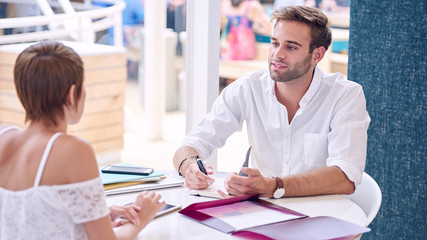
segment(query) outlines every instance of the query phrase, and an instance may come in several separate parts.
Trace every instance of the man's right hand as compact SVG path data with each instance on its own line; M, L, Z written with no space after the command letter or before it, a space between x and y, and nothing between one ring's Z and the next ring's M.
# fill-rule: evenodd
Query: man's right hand
M212 166L205 162L203 163L208 174L209 175L205 175L199 168L199 167L196 162L191 162L193 163L188 164L184 170L184 172L182 173L185 177L185 185L190 189L204 189L209 187L209 186L216 180L209 176L213 174L213 171Z

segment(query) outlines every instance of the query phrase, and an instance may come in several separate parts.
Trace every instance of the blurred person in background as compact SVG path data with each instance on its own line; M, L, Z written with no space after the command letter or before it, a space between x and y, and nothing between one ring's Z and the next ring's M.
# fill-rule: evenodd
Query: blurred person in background
M263 35L270 35L272 28L272 26L264 9L258 1L246 0L223 0L221 4L221 58L229 60L248 60L252 59L256 56L255 39L255 33Z

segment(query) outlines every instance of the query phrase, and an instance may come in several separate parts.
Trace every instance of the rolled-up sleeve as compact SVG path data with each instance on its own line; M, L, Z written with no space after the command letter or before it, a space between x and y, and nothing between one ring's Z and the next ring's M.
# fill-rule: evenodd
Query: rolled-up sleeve
M331 130L328 135L328 140L329 144L328 149L328 153L327 166L337 166L345 173L349 180L353 182L356 186L360 184L366 161L367 145L367 131L371 119L366 109L366 100L361 86L355 83L348 86L342 93L334 108L333 118L330 126Z

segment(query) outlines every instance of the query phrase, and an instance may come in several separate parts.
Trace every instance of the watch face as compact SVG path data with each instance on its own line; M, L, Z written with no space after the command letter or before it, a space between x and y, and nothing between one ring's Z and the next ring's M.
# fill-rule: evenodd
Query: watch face
M273 197L275 198L279 198L283 197L285 193L285 189L283 188L278 188L280 189L276 189L276 191L274 193Z

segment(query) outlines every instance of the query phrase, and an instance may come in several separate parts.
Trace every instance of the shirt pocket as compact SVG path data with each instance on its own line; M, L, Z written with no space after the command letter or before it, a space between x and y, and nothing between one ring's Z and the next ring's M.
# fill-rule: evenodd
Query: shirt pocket
M304 153L305 167L311 169L319 168L326 166L326 161L328 157L328 133L322 133L318 134L316 133L305 133L304 138Z

